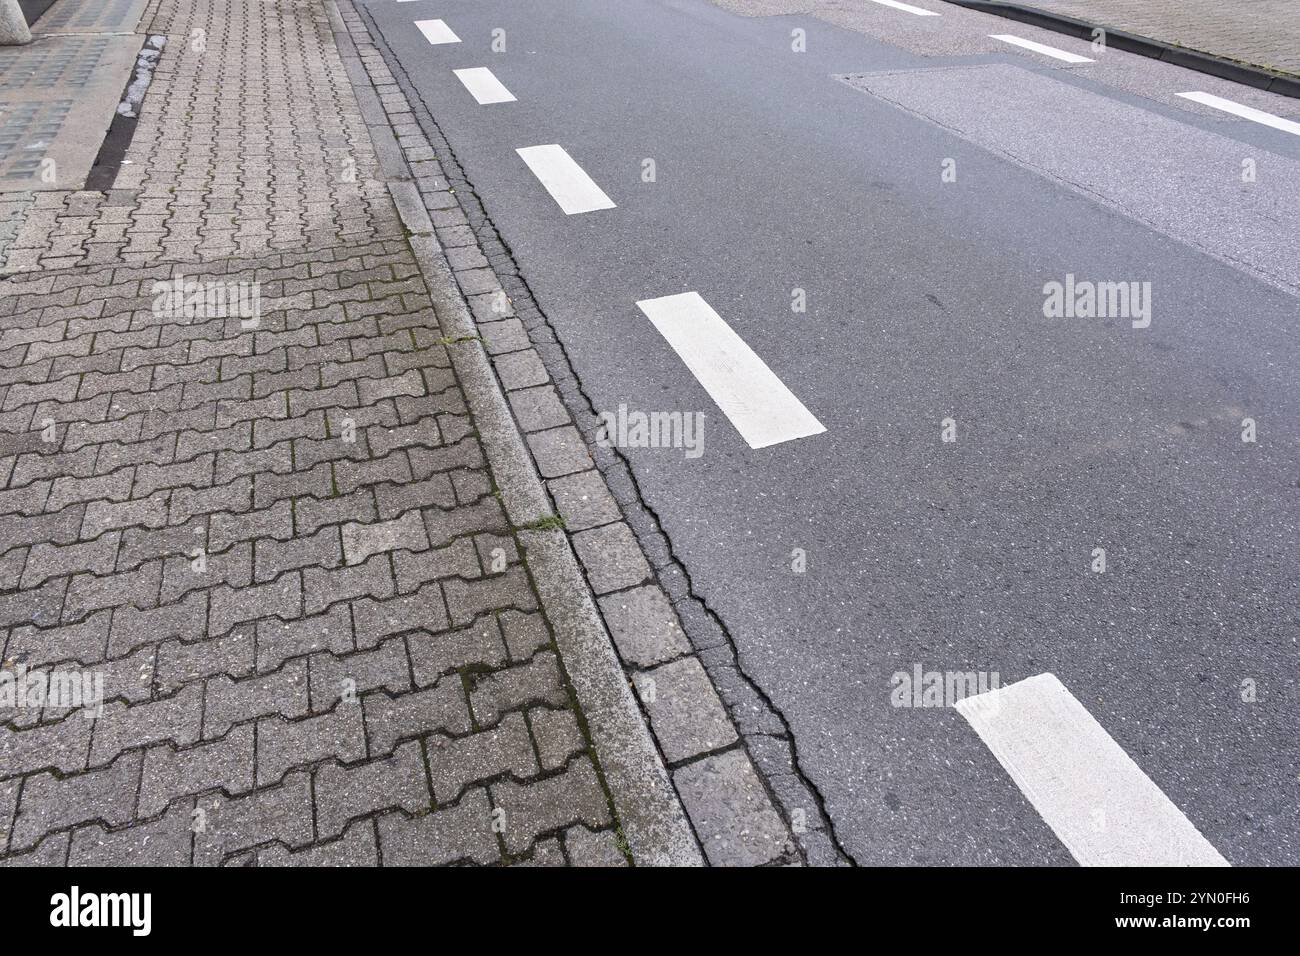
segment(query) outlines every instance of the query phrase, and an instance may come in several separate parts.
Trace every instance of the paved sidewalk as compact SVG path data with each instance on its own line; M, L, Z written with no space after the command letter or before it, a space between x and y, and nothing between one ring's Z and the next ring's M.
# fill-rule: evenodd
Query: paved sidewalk
M1300 0L1250 0L1246 2L1227 0L1025 0L1020 6L1031 7L1272 70L1300 75Z
M111 192L38 192L0 255L9 278L0 283L0 639L4 672L46 689L51 672L104 683L100 710L0 685L0 862L57 864L627 863L630 854L550 626L503 505L416 259L385 185L322 2L310 0L153 0L137 32L168 37L125 164Z

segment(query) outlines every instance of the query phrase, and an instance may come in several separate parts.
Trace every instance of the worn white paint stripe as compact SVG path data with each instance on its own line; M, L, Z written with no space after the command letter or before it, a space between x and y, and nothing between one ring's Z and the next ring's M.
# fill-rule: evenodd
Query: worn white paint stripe
M442 19L415 21L415 25L423 34L430 44L460 43L460 39Z
M460 69L452 71L480 105L485 105L516 101L516 97L505 87L489 68L483 67Z
M873 2L920 16L939 16L939 13L921 8L901 2L898 0L873 0Z
M1296 135L1300 135L1300 123L1220 97L1199 91L1177 93L1178 96L1280 130Z
M516 151L567 215L572 215L596 210L614 208L616 205L569 155L559 144L550 144L517 149Z
M1225 866L1230 865L1053 674L1046 673L985 693L965 698L956 705L1040 815L1082 866Z
M638 305L668 342L749 445L755 449L824 432L825 428L787 388L769 368L697 292L689 292L660 298L638 301Z
M1013 35L988 35L992 38L1070 63L1077 63L1096 62L1090 58L1082 56L1050 46Z

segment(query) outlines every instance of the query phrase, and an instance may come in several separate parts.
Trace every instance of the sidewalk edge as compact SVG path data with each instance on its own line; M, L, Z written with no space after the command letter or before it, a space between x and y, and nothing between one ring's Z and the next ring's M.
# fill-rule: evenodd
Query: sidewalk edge
M583 711L634 862L665 866L701 866L704 862L683 809L613 650L613 646L564 532L554 529L519 531L528 566L554 632L564 666ZM411 202L411 177L384 163L385 184L410 235L408 239L429 292L439 326L449 341L448 349L511 523L520 528L552 514L551 506L491 366L422 202ZM370 77L354 47L335 0L326 3L338 50L355 88L378 100ZM379 123L372 122L373 111L364 111L368 130L393 140L385 113Z
M943 0L950 4L1003 17L1090 41L1095 29L1104 29L1107 47L1155 59L1269 92L1293 98L1300 98L1300 78L1242 62L1059 14L1022 5L984 0Z

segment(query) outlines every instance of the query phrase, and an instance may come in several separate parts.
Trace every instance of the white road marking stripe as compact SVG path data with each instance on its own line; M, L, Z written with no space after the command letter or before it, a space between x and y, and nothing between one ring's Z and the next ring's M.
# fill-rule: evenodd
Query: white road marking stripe
M415 21L415 25L423 34L430 44L460 43L460 39L442 19Z
M920 16L939 16L940 14L936 12L924 9L895 0L874 0L872 1L882 5L901 10Z
M988 35L992 38L1071 63L1096 62L1090 58L1082 56L1050 46L1016 36L1003 34L1004 35Z
M825 428L786 387L770 369L708 304L697 292L688 292L636 302L638 306L657 328L749 445L755 449L824 432Z
M1293 121L1204 92L1202 91L1177 93L1178 96L1277 129L1296 135L1300 135L1300 122Z
M1082 866L1226 866L1230 865L1053 674L1045 673L987 693L964 698L956 705L1041 816Z
M560 145L550 144L517 149L516 151L567 215L572 215L602 209L615 208L616 204L610 199Z
M516 97L498 80L489 68L478 67L476 68L459 69L452 71L480 105L485 105L516 101Z

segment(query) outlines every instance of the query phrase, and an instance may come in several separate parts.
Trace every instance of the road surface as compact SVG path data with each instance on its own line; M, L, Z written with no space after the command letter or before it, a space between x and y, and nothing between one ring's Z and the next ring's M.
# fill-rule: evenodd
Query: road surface
M638 482L699 594L727 627L746 670L790 723L802 770L822 794L840 846L859 864L1070 864L1070 829L1098 845L1131 822L1112 751L1063 744L1064 772L1095 784L1105 806L1091 806L1082 783L1033 800L1034 728L1022 729L1020 777L1008 772L970 720L953 706L897 706L895 673L976 671L1007 685L1051 673L1170 803L1232 865L1300 864L1300 647L1300 346L1300 103L942 3L645 0L368 0L365 5L419 96L435 117L598 409L704 413L704 450L625 448ZM1123 283L1134 299L1100 316L1050 315L1050 284ZM676 344L637 303L692 292L718 317L690 311ZM716 343L688 331L719 322L743 343L744 359L718 373ZM517 150L560 145L539 171ZM989 34L1030 40L1073 55L1073 62ZM782 424L797 404L821 429Z

